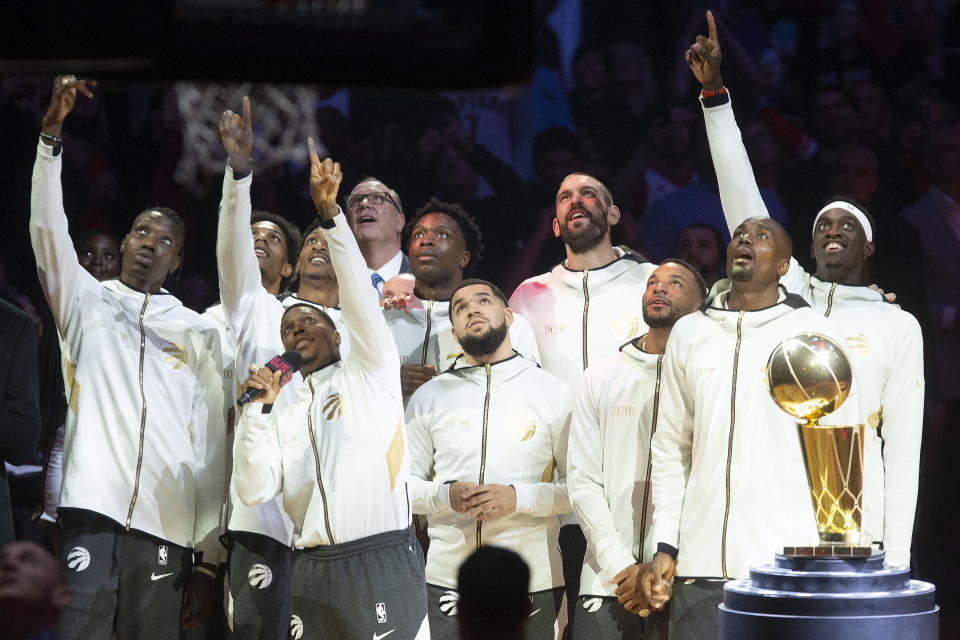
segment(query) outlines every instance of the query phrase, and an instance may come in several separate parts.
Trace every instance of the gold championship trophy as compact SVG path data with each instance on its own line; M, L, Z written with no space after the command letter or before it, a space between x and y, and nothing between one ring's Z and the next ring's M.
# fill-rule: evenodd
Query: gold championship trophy
M884 552L873 548L868 535L862 531L863 453L864 425L827 426L818 424L819 419L840 407L851 391L852 377L850 361L840 346L824 335L809 333L791 337L776 346L766 366L771 396L780 407L799 421L799 437L820 540L803 540L798 546L788 546L775 556L774 563L750 566L750 579L730 580L723 587L723 602L719 606L719 640L863 640L937 640L940 634L935 585L910 579L909 565L886 565Z
M780 408L802 422L797 426L819 535L819 542L785 547L784 556L869 556L874 553L869 536L862 531L863 458L864 425L827 426L818 424L817 420L841 407L850 392L852 377L850 361L842 348L829 338L821 334L806 333L783 340L772 352L767 365L768 382L772 398Z

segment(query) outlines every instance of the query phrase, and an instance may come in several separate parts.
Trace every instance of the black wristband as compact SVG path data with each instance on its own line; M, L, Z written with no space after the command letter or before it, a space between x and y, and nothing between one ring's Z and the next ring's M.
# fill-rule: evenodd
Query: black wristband
M675 561L676 561L679 551L676 547L666 543L660 542L657 546L657 553L664 553L670 556Z
M319 212L318 213L319 222L318 225L319 227L327 230L331 229L335 227L335 222L333 218L326 220L321 216Z
M41 131L39 135L43 139L56 144L62 145L64 140L60 137Z
M730 102L730 96L724 86L719 89L714 91L707 91L705 90L701 92L700 100L705 108L717 107Z

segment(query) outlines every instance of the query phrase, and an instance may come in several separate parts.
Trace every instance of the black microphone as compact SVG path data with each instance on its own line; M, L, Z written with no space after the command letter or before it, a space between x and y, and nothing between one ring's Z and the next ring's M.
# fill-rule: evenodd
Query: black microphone
M265 365L271 372L281 371L280 384L282 386L289 382L293 374L301 368L303 364L303 358L296 350L289 350L281 355L277 355ZM261 396L265 391L260 389L248 388L240 396L237 401L237 405L241 407Z

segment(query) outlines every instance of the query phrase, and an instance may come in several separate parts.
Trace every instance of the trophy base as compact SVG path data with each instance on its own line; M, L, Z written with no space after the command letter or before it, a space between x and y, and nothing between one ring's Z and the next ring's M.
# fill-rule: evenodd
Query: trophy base
M842 542L822 542L815 545L805 545L785 546L782 555L786 557L830 557L853 558L866 558L884 554L877 545L855 545Z

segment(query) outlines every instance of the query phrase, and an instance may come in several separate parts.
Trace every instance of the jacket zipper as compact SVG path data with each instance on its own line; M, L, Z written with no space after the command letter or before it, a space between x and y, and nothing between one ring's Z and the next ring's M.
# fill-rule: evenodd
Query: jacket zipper
M432 308L434 304L435 300L428 300L426 308L426 329L422 348L421 365L427 365L427 360L428 350L432 325Z
M728 442L725 481L725 506L723 523L721 553L722 579L728 579L727 564L727 534L731 500L731 471L736 411L736 394L738 365L742 334L742 323L745 312L741 310L738 317L737 326L737 337L734 357L731 396L730 423Z
M663 353L658 356L656 367L656 377L651 425L651 431L647 451L647 460L643 502L643 508L640 527L641 535L638 558L640 563L644 562L645 544L645 536L647 517L647 507L649 498L651 477L652 473L652 441L656 428L658 416Z
M582 354L583 370L587 369L589 364L588 359L588 338L587 334L588 326L589 297L588 280L588 276L589 270L585 269L583 273L583 286L584 300L582 326Z
M142 467L147 405L144 387L145 338L144 317L151 293L146 293L139 317L140 341L139 372L139 385L142 405L140 425L139 446L134 485L132 497L129 506L124 529L129 530L131 526L132 516L137 501Z
M833 300L835 291L839 283L833 282L828 296L827 311L826 309L825 317L829 317L832 309Z
M311 401L308 408L307 419L308 431L315 459L315 469L316 477L324 511L324 522L330 545L335 544L329 518L329 510L324 486L321 473L320 456L318 447L314 431L312 418L315 399L315 390L312 381L312 377L308 375L307 380L311 393Z
M488 420L492 373L490 363L484 364L486 376L486 386L484 402L482 428L481 457L479 480L480 485L484 485L487 442ZM478 521L476 532L476 545L479 550L482 543L482 522Z

